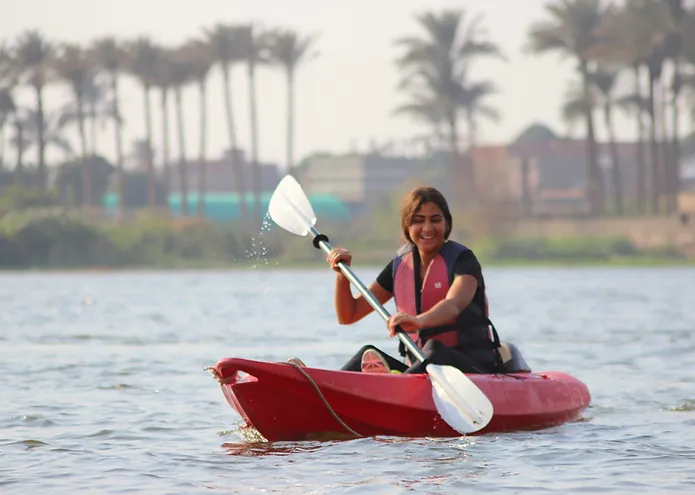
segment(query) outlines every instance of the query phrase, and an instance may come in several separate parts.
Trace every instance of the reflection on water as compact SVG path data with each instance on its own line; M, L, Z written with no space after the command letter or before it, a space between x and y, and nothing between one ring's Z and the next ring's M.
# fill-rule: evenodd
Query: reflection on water
M293 444L287 444L283 445L266 442L258 443L250 443L240 442L238 443L223 443L222 447L227 455L247 457L272 456L284 456L294 454L310 452L315 452L327 446L325 442L305 442Z

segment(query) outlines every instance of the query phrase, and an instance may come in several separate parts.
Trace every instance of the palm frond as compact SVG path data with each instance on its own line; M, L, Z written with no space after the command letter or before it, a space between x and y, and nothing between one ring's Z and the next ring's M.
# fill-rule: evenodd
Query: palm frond
M407 92L410 97L409 102L398 107L394 114L409 114L431 123L446 121L451 125L462 107L476 111L484 98L496 90L490 82L471 83L467 78L472 63L479 58L503 57L500 49L487 38L481 24L483 17L479 15L469 21L467 13L462 10L445 10L439 13L425 12L415 17L423 35L398 38L395 43L402 50L395 62L401 73L398 89ZM499 116L492 108L488 106L481 112L481 116Z
M294 31L288 30L276 30L268 33L267 41L271 59L278 63L288 71L293 71L299 63L309 61L317 56L317 52L314 47L319 36L312 34L303 36Z

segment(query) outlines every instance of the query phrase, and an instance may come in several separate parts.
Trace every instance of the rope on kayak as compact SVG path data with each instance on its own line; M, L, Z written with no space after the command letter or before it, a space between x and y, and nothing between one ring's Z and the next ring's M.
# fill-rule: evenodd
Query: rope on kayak
M337 414L333 409L313 379L299 366L293 363L288 362L284 362L281 364L287 364L297 369L307 380L317 393L329 412L338 423L350 433L358 437L363 437L363 436L348 426ZM234 376L226 378L222 378L214 367L207 367L203 369L209 372L220 385L225 385L234 380Z
M209 372L212 376L220 385L224 384L224 381L217 371L214 366L209 366L202 369L205 371Z
M328 411L338 423L350 433L358 437L363 437L363 436L348 426L337 414L330 405L318 386L312 378L299 366L293 363L289 362L283 363L289 365L295 368L303 375L316 391L320 399L322 400Z

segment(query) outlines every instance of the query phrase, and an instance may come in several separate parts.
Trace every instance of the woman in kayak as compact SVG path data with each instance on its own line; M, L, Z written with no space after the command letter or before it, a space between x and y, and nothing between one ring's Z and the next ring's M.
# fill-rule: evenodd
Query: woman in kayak
M390 317L386 323L391 337L395 336L399 327L413 339L427 358L424 364L417 361L401 342L399 347L404 363L371 345L364 346L342 369L347 371L425 373L425 363L451 365L467 373L499 373L504 371L499 352L499 338L487 315L487 301L481 267L474 253L468 247L448 239L452 229L452 217L445 198L439 191L431 187L417 187L405 196L401 216L401 224L406 243L386 266L369 288L382 305L394 296L398 312ZM337 267L338 261L350 266L352 255L346 248L333 248L326 259L337 273L334 302L339 324L354 324L374 310L362 295L353 296L349 281Z

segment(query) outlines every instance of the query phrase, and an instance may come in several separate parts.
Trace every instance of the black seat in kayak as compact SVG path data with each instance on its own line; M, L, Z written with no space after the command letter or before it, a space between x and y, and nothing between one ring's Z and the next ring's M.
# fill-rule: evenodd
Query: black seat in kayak
M501 356L504 363L506 373L530 372L532 370L525 361L518 348L514 344L507 342L501 342L500 351Z

